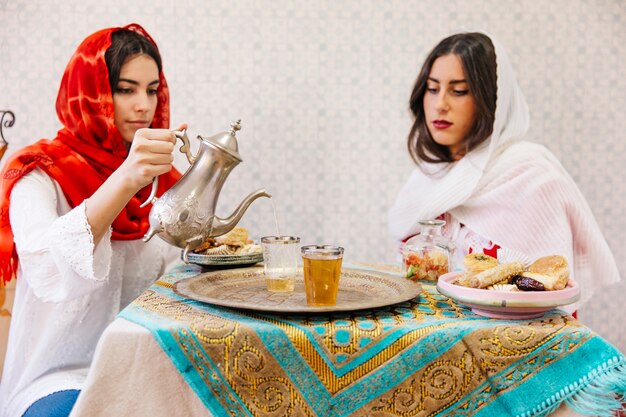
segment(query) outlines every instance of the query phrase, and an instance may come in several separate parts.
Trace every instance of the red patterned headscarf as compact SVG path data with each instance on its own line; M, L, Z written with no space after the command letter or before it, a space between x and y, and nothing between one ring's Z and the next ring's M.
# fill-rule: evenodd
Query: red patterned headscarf
M0 174L0 278L5 284L13 277L17 269L18 259L9 218L10 194L15 182L38 166L60 185L70 205L74 208L91 196L122 163L128 152L114 121L114 106L105 57L105 53L111 44L111 34L123 28L109 28L93 33L82 42L68 64L62 79L56 103L57 114L63 126L52 141L43 139L18 151L7 161ZM150 187L146 187L133 197L112 224L113 240L132 240L141 238L149 229L148 218L150 207L139 208L140 203L148 197ZM169 92L165 78L161 71L156 112L150 127L156 128L169 128ZM161 195L181 177L180 173L173 169L167 174L160 176L157 195ZM153 43L152 39L142 27L136 24L123 27L143 35Z

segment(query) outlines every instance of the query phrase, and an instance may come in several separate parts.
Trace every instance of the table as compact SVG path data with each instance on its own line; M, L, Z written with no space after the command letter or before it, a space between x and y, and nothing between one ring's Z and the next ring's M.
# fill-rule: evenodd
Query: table
M508 416L597 414L617 405L612 392L626 393L626 358L617 349L570 316L556 309L542 318L525 321L494 320L474 315L470 310L438 293L433 284L423 283L422 295L406 303L373 310L329 315L279 315L217 307L180 297L171 290L173 282L202 272L197 266L182 266L161 277L135 301L107 328L98 346L88 379L71 416L284 416L398 416L403 415Z

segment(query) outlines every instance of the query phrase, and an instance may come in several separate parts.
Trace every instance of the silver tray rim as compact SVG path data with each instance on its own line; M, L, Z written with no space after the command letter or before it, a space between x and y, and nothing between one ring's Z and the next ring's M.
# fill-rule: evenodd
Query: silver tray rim
M206 255L194 253L188 253L188 261L194 264L204 266L219 266L242 265L246 265L250 266L263 261L263 252L257 252L249 254L214 255ZM181 259L183 259L183 253L181 250Z

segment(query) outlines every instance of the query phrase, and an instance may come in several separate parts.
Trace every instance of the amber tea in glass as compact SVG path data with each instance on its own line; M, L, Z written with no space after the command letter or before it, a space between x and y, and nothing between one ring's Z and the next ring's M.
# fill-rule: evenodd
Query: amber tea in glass
M335 306L336 302L340 277L343 254L344 250L342 247L326 245L310 245L301 247L303 263L304 280L307 304L314 306Z

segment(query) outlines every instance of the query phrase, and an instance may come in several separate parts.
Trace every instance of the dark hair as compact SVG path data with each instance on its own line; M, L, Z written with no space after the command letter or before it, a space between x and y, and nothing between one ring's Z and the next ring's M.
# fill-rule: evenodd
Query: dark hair
M127 59L134 56L142 54L150 56L156 63L160 74L162 67L161 57L155 44L151 42L148 38L134 31L127 29L121 29L111 33L111 45L107 50L105 54L105 60L109 74L109 82L112 93L115 92L119 79L121 68Z
M410 99L410 108L415 118L408 137L408 150L413 160L418 164L422 161L440 163L454 161L454 157L446 146L437 144L432 137L426 124L423 105L423 99L426 89L427 80L434 62L439 57L451 54L456 55L461 60L470 92L476 101L476 119L468 135L463 141L465 153L469 152L487 139L492 133L495 116L497 91L496 57L494 47L489 37L480 33L460 33L448 37L443 40L430 52L423 65L414 86Z

